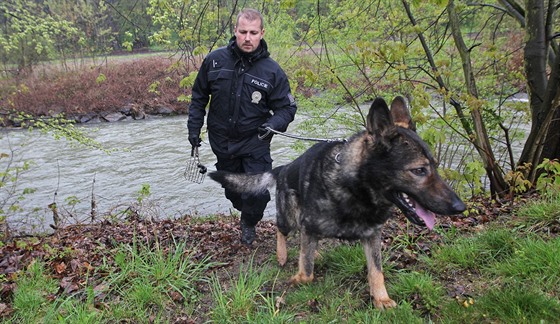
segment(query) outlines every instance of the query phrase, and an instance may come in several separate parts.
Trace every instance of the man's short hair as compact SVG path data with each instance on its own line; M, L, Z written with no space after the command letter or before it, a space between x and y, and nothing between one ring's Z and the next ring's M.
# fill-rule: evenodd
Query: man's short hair
M259 10L248 8L244 8L246 9L241 10L237 16L236 25L238 25L240 17L241 18L242 17L248 20L249 21L253 21L259 19L261 23L260 25L260 29L262 30L264 26L264 19L262 15Z

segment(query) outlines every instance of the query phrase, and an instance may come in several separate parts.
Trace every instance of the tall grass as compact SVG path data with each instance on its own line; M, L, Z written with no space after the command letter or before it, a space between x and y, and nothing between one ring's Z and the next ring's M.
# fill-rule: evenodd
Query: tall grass
M17 281L17 288L14 293L13 300L14 315L12 318L12 323L31 323L40 321L49 311L49 306L52 301L49 301L49 297L54 295L58 289L58 285L55 280L46 275L45 267L43 263L39 262L33 262L26 270L25 275L20 277Z
M197 285L206 280L206 273L214 264L207 259L195 261L185 243L177 243L170 247L162 247L157 244L150 248L147 244L136 244L130 245L123 245L120 251L115 256L115 264L120 270L110 275L107 284L110 293L116 294L125 304L129 305L128 309L130 316L142 318L151 315L160 316L167 306L178 300L184 306L188 308L198 301L199 296Z
M111 268L105 282L95 288L87 286L84 294L75 294L61 300L49 299L58 289L58 283L48 276L42 263L33 263L18 280L13 299L14 313L10 321L27 323L46 322L88 323L111 322L137 322L158 321L169 317L168 310L178 307L185 313L190 313L199 300L200 295L198 286L208 280L207 275L210 268L216 265L207 259L194 260L185 243L177 243L166 248L156 245L141 244L135 241L133 245L120 245L115 254L115 267Z
M217 276L213 276L210 281L214 306L211 312L211 317L216 323L237 322L249 322L251 323L262 322L265 318L267 323L281 323L285 320L276 310L275 296L266 293L266 285L274 286L274 270L266 264L262 265L257 269L254 266L252 257L247 264L240 264L239 275L236 277L230 276L229 280L222 282Z

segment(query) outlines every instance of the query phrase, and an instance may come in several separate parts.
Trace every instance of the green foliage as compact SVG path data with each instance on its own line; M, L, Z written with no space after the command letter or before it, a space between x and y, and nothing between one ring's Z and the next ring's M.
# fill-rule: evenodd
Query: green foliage
M507 172L504 176L505 180L509 183L510 187L510 191L513 193L521 193L525 192L532 187L532 183L526 179L526 175L530 170L530 165L525 164L519 166L514 170Z
M15 120L21 122L22 127L27 127L30 132L34 131L36 129L41 132L50 134L55 140L65 139L72 145L80 145L92 149L98 149L108 154L114 150L105 148L102 144L94 140L90 137L81 129L75 126L75 121L67 119L61 114L51 117L41 118L37 118L27 113L20 112Z
M0 171L0 224L5 223L8 219L9 216L21 210L20 203L27 196L35 192L35 188L19 188L18 183L20 176L28 170L32 166L32 162L26 161L19 163L13 162L13 151L8 153L0 152L0 161L6 168Z
M106 75L102 73L100 73L96 79L96 83L99 85L105 82L107 79Z
M108 280L96 287L86 287L83 294L70 295L65 298L57 299L52 298L58 290L58 282L48 274L43 263L33 262L15 281L17 288L14 292L12 305L15 311L9 319L15 323L22 322L26 323L43 322L49 323L57 321L72 323L89 323L131 321L141 322L148 318L156 319L163 317L166 307L177 300L182 300L185 307L197 302L197 286L206 279L205 274L208 269L216 265L205 258L195 261L192 255L184 252L190 250L182 243L177 243L173 247L164 249L159 247L149 248L145 245L121 246L116 250L115 261L116 269L112 268L109 274L105 273L105 269L99 269ZM98 308L99 298L113 295L118 296L118 302L111 306L112 301L103 302L105 307L111 307L111 312L106 312Z
M560 193L560 161L557 159L552 160L548 159L544 159L542 163L537 166L537 170L542 172L539 176L537 180L536 189L542 194L552 196L558 196Z
M144 200L151 195L150 185L148 184L142 184L142 186L138 193L137 201L140 203Z
M486 317L496 318L504 322L531 323L541 323L554 322L560 317L560 306L558 301L544 294L534 287L529 286L518 283L512 283L496 289L489 289L486 294L478 300L476 305L481 316L480 320Z
M7 63L16 64L20 70L30 69L32 66L40 61L54 58L57 51L57 47L62 50L62 48L68 49L74 45L81 36L79 30L70 22L63 20L59 20L47 13L39 3L27 1L22 2L13 0L3 1L0 5L0 14L5 21L4 26L0 35L0 57L3 63Z
M110 35L110 28L105 25L107 17L107 8L104 1L80 2L71 2L63 0L52 0L44 2L8 0L0 3L0 14L3 19L5 28L0 31L0 60L5 64L16 64L19 71L31 70L38 62L60 58L64 60L76 53L106 53L111 42Z
M103 312L97 311L95 307L96 306L94 301L95 295L95 290L91 287L87 287L85 290L85 297L83 300L70 296L59 303L61 304L50 310L46 317L45 322L54 322L56 320L63 323L98 323L102 322L103 316Z
M160 89L159 91L160 86L160 82L159 81L155 81L151 83L148 88L148 92L158 95L160 94Z
M505 174L505 178L510 185L512 193L523 193L534 187L541 195L549 197L556 197L560 192L560 162L556 159L552 160L545 158L535 169L540 173L535 185L529 181L526 177L530 172L532 167L528 164L519 165L515 170L510 171Z
M127 31L124 34L124 40L122 44L122 45L128 52L132 51L134 43L133 42L133 36L131 32Z
M560 304L552 297L546 295L536 287L519 282L512 282L485 290L480 297L474 299L470 297L466 299L471 303L462 302L458 299L456 303L447 303L442 311L441 322L460 322L465 323L486 322L490 319L498 322L511 323L509 322L522 323L554 323L560 314Z
M153 23L157 28L155 32L149 38L152 43L174 48L180 48L190 53L201 44L207 48L217 44L223 45L229 34L232 29L232 22L231 18L234 4L229 2L219 3L201 3L197 1L167 0L163 1L157 0L150 0L147 12L151 17Z
M484 189L483 184L481 180L486 173L485 172L484 166L480 160L476 160L467 163L464 169L464 176L466 180L473 196L481 193Z

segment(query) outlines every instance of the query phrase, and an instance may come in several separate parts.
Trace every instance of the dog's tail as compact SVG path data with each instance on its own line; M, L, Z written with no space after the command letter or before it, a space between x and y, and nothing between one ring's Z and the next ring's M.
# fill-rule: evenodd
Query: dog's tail
M226 189L241 193L246 193L259 194L276 185L276 179L280 166L271 171L260 173L235 173L223 171L215 171L209 173L209 177L215 181L218 182Z

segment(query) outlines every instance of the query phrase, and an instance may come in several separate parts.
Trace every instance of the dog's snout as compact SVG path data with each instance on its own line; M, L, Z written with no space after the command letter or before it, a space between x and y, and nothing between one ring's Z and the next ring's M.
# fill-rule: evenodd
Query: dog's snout
M466 210L466 207L464 203L461 199L457 198L454 202L452 206L456 214L461 213Z

